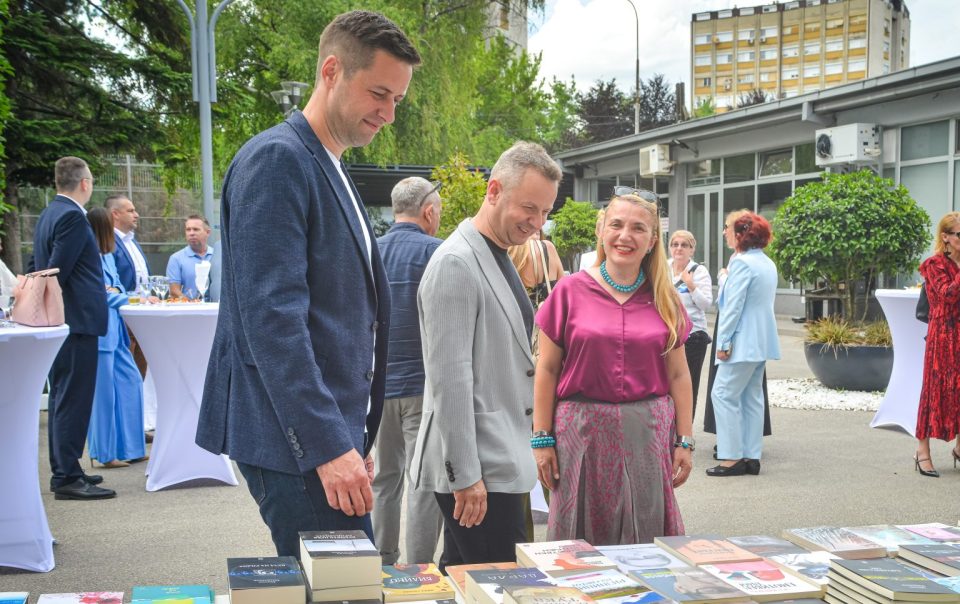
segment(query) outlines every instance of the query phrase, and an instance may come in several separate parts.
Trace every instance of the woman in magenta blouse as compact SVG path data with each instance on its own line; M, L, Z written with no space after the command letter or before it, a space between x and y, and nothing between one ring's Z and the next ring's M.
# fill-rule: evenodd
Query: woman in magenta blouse
M656 196L652 192L618 187L604 217L598 253L600 264L561 280L537 313L536 322L541 329L540 355L535 376L533 445L541 483L551 489L548 540L583 538L595 545L651 542L657 536L685 533L673 489L686 481L692 468L692 388L683 345L690 331L690 321L673 286L659 230Z

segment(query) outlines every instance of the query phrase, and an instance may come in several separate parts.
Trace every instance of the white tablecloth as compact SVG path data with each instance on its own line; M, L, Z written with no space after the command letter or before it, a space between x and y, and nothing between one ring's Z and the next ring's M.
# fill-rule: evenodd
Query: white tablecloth
M231 462L225 455L213 455L194 443L206 371L216 326L218 310L218 304L171 304L167 305L138 305L121 307L120 312L142 347L155 383L158 404L154 439L147 468L146 491L154 491L195 479L213 479L232 485L238 484Z
M42 500L38 477L39 423L40 397L50 368L70 329L65 326L45 328L16 327L0 329L0 476L4 477L7 486L0 490L0 565L47 573L54 568L53 541Z
M915 311L920 289L898 290L883 290L876 290L876 296L889 324L893 340L894 358L892 373L882 402L870 425L874 427L901 429L913 437L915 433L920 393L922 385L923 363L927 325L915 319Z

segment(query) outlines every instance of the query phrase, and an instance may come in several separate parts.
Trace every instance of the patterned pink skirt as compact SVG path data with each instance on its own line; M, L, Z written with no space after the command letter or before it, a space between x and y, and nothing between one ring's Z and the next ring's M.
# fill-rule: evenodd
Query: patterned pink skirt
M555 413L555 431L560 480L550 496L547 540L584 539L594 545L649 543L657 536L684 535L684 528L672 485L672 459L675 430L675 406L669 395L635 402L617 404L601 402L559 401Z

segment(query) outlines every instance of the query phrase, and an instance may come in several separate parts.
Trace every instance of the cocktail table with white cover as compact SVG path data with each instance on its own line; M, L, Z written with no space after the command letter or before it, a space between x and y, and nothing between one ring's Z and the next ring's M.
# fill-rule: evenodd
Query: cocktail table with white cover
M54 568L53 542L42 499L38 477L39 423L40 401L46 376L69 331L68 325L56 327L33 328L20 326L0 329L0 476L4 476L8 488L0 489L0 565L34 571L47 572Z
M179 304L129 305L121 307L120 312L142 347L155 383L158 403L155 434L147 470L146 491L155 491L195 479L212 479L236 486L238 482L230 460L224 455L215 455L194 444L205 377L217 321L218 304Z
M875 293L889 325L893 341L894 360L890 379L884 397L870 425L874 427L900 428L911 436L915 434L922 380L927 325L915 318L916 305L919 298L919 289L896 290L892 289L878 289Z

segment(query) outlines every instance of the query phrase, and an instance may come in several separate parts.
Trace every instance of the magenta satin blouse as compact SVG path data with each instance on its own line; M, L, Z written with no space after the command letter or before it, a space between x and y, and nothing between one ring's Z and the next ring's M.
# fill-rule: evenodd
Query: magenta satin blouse
M667 395L669 390L665 359L662 354L667 342L668 330L655 308L649 280L622 306L584 270L559 281L536 315L536 322L545 336L564 349L565 353L557 391L557 400L564 400L576 395L595 400L617 403L635 401L649 397ZM677 346L684 344L692 327L683 305L678 308L685 320L685 327L680 331Z

